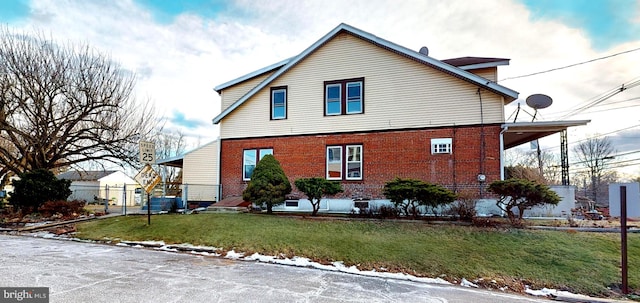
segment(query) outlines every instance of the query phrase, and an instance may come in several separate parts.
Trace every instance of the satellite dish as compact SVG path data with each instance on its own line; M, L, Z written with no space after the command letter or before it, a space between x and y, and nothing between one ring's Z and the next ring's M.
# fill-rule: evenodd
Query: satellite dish
M551 105L553 101L552 101L551 97L548 96L543 94L534 94L527 97L526 102L527 105L536 110L541 109L547 108Z
M427 56L429 55L429 51L427 47L425 46L424 46L420 48L419 53L423 55Z

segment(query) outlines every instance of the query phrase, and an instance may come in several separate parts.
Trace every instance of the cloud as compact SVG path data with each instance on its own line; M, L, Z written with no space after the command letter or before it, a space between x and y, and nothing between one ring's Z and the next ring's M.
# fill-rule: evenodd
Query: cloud
M192 119L187 119L184 113L178 111L174 111L172 116L169 120L172 124L192 130L202 126L206 123L205 122L200 120Z
M589 60L640 47L640 38L628 39L604 49L595 48L588 29L553 16L542 18L521 2L513 0L475 1L462 0L440 1L351 0L348 5L338 0L314 1L284 0L262 1L240 0L223 4L213 1L207 13L207 2L200 1L195 8L177 6L159 9L153 2L128 0L106 1L74 1L34 0L29 3L29 15L9 25L28 29L39 28L65 40L85 42L108 54L127 69L138 72L137 94L151 99L166 117L191 135L201 138L217 137L217 127L208 122L220 112L220 98L212 87L300 53L340 23L347 23L385 39L415 50L427 45L433 58L442 59L464 56L496 57L511 58L511 65L499 68L499 79L538 72ZM637 77L640 66L637 53L630 53L558 71L504 81L500 83L519 92L521 101L531 94L542 93L551 96L555 102L551 107L540 111L542 119L555 119L572 109L585 105L594 98ZM602 111L595 108L568 119L588 119L592 122L586 127L569 129L569 143L574 142L596 132L604 133L638 123L636 106L621 109ZM616 102L634 97L640 88L635 87L619 94L607 102ZM558 146L559 137L548 138L549 146ZM637 6L628 9L636 16L636 25L640 14ZM505 108L506 117L515 109L515 105ZM191 121L207 121L199 124Z

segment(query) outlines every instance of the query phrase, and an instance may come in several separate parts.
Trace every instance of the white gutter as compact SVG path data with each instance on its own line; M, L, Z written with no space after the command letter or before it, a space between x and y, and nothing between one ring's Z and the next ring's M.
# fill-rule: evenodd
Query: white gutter
M504 150L504 134L509 128L509 126L503 125L502 131L501 131L499 136L500 154L500 179L501 181L505 180L504 169L504 159L505 155Z
M216 203L222 200L222 194L221 173L221 158L222 154L221 147L221 137L218 137L217 140L218 149L218 153L217 158L218 156L217 163L217 178L216 182L218 187L217 192L217 199Z

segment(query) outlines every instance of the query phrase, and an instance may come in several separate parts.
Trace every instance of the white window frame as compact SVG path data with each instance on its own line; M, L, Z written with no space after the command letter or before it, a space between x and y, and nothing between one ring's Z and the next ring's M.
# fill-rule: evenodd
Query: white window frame
M363 180L363 145L359 144L348 144L346 145L330 145L326 146L326 180ZM359 163L359 167L358 176L354 177L349 177L349 165L354 163ZM329 149L335 149L339 151L340 159L337 161L329 162ZM330 176L330 170L329 168L332 163L334 167L339 163L340 170L340 177L334 177ZM359 160L349 160L349 150L353 148L359 149Z
M346 162L343 176L344 175L346 180L362 180L363 170L363 149L362 145L346 145L345 148L345 162ZM349 164L351 164L352 163L359 163L359 169L358 176L356 177L350 177L349 174ZM357 148L359 151L359 160L349 160L349 150L352 148Z
M326 179L329 180L342 180L343 176L344 164L343 146L339 145L332 145L326 147ZM331 177L330 174L330 164L334 164L339 163L340 171L340 176L338 177ZM340 158L339 161L336 161L330 162L330 155L329 150L331 149L337 149L339 150L338 154Z
M253 164L254 166L254 171L258 163L265 155L269 154L273 155L273 148L255 148L253 149L244 149L243 152L242 173L242 177L243 181L249 181L252 179L249 177L247 177L245 173L246 171L245 167L247 166L247 151L254 151L256 159L254 159L255 163Z
M287 89L285 88L276 88L278 89L273 89L271 92L271 119L274 120L282 120L287 118ZM284 95L284 103L282 107L283 107L284 111L282 115L283 116L276 116L275 113L276 106L275 101L275 94L277 94L278 93L283 93Z
M333 84L329 84L325 85L325 115L329 116L338 115L342 115L342 85L339 83L335 83ZM329 96L329 88L333 88L331 87L337 87L339 91L339 96L335 99L330 99ZM339 112L335 113L329 113L329 105L330 101L332 103L338 103L339 105Z
M346 85L346 97L345 95L346 101L345 105L346 109L346 113L349 114L355 114L362 113L363 111L363 82L361 81L355 81L353 82L347 82ZM355 85L353 84L357 84L359 87L359 99L356 101L351 100L350 101L348 91L349 93L349 87ZM349 111L349 103L351 103L352 102L356 102L360 103L360 110L356 111Z
M452 154L452 138L434 138L432 139L431 140L431 154Z

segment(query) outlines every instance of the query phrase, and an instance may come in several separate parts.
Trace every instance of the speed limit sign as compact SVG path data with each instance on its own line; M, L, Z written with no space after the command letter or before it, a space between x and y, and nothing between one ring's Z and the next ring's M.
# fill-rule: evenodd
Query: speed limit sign
M140 162L143 163L150 164L154 164L156 159L155 158L155 144L154 142L144 141L140 141L139 143L140 155Z

